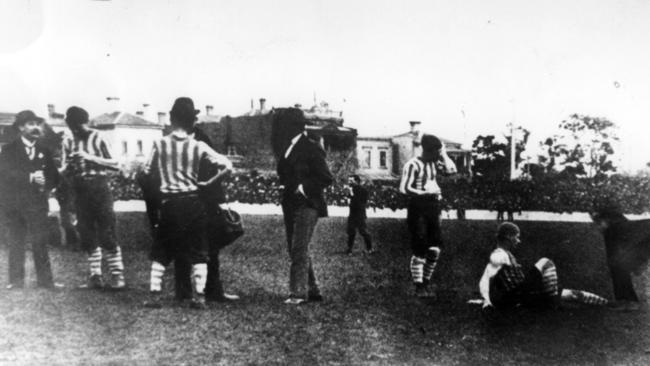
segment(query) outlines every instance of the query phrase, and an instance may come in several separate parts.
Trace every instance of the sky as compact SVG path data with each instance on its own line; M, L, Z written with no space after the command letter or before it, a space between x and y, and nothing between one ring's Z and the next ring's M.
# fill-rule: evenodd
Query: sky
M650 2L642 0L513 1L477 0L453 1L426 0L398 1L372 0L279 0L273 1L173 0L0 0L0 112L14 112L29 108L45 115L47 104L54 104L60 113L71 105L83 106L92 116L118 109L133 113L148 102L152 111L168 111L177 96L191 96L199 109L213 104L215 114L236 116L250 110L251 99L266 98L269 107L306 106L325 100L334 109L343 111L346 126L358 129L359 136L387 136L408 131L410 120L422 121L422 130L471 146L472 139L481 134L504 135L512 122L531 131L531 153L541 140L558 132L557 125L573 113L606 118L616 123L621 141L616 158L621 169L632 172L644 168L650 159L645 118L650 115L650 21ZM119 106L107 104L106 97L120 97Z

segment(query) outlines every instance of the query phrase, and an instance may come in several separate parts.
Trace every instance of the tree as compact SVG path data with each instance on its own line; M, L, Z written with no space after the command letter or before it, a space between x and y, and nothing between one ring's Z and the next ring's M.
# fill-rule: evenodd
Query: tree
M614 123L604 118L573 114L570 118L561 122L558 126L562 133L548 138L540 144L545 151L546 156L542 155L539 159L540 163L545 166L547 172L558 171L572 177L584 177L600 179L611 173L616 172L616 168L612 160L615 145L619 139L616 135L616 127Z
M510 174L511 136L504 135L506 142L502 142L496 141L494 135L479 135L474 141L472 145L472 152L474 164L473 171L476 176L495 181L505 180L509 179ZM530 132L522 127L517 127L514 132L517 139L515 147L515 161L517 167L525 160L522 156L527 144Z

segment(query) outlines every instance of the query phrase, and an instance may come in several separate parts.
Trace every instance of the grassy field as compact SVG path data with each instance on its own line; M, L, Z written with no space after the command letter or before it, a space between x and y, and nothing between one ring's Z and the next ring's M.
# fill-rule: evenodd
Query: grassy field
M368 226L380 250L371 256L362 254L360 238L353 256L345 256L345 218L330 218L320 221L311 250L326 302L290 308L282 303L287 294L288 263L281 216L245 216L248 234L222 253L222 274L227 289L242 296L240 303L215 306L206 311L191 310L174 302L168 285L169 300L164 308L153 310L141 307L147 293L149 269L147 250L150 244L144 214L120 214L118 228L125 259L129 290L117 293L76 290L71 288L85 279L85 258L81 252L51 250L56 278L70 287L60 293L34 289L14 291L0 290L0 364L69 365L230 365L234 364L293 365L327 364L336 365L519 365L523 364L566 365L650 364L650 316L646 305L640 312L616 312L602 308L565 307L556 311L521 311L496 323L486 321L476 305L466 305L468 299L477 297L476 285L491 249L495 221L443 221L446 247L434 279L440 290L439 300L425 303L413 297L408 274L408 235L402 221L391 219L371 219ZM558 266L561 282L568 287L581 288L612 297L604 261L603 244L595 229L589 224L521 222L523 246L519 258L531 261L543 255L553 258ZM7 264L6 255L0 256L0 283L6 283ZM643 288L648 277L638 281ZM29 259L28 272L34 279ZM165 283L172 283L169 272Z

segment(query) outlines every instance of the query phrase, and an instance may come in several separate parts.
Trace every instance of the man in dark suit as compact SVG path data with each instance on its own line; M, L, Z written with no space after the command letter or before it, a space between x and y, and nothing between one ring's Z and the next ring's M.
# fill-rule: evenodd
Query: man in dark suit
M352 254L356 233L357 229L365 241L366 251L373 254L374 250L372 244L371 238L367 230L366 219L367 221L366 208L369 194L368 190L361 185L361 178L357 175L352 175L348 181L350 189L349 217L348 218L347 225L348 243L347 254Z
M42 135L44 120L28 110L17 113L13 127L19 131L19 137L4 147L0 155L0 189L2 210L8 220L9 236L9 284L7 288L12 289L24 287L25 270L24 268L27 232L32 233L32 251L36 271L38 287L49 288L57 288L62 286L53 282L50 261L47 248L48 236L48 191L57 185L59 176L50 152L39 145L37 141Z
M319 145L308 138L305 133L306 120L302 111L296 108L276 109L273 116L273 146L278 162L277 170L280 182L284 187L282 198L282 206L291 265L290 270L290 296L284 303L297 305L309 301L322 301L322 296L319 289L309 253L309 246L318 218L327 216L327 207L322 190L334 182L325 160L325 152Z

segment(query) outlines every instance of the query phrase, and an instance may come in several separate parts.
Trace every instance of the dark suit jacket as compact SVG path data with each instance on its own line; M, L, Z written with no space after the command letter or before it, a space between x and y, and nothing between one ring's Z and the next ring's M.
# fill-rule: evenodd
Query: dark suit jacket
M304 203L317 210L320 217L327 217L327 205L324 198L323 190L333 182L333 178L325 161L325 151L316 143L310 140L306 136L302 136L295 145L287 158L281 157L278 163L278 175L281 183L284 187L284 191L282 200L282 204L289 207L294 207ZM300 184L302 184L306 198L300 194L296 194L295 191Z
M51 152L37 143L35 147L35 156L33 160L29 159L22 140L19 138L4 146L0 154L0 205L7 212L29 209L48 209L48 191L57 186L59 179L59 174L53 160ZM38 170L43 170L46 182L44 190L35 184L30 182L29 175Z
M360 185L354 184L352 187L352 194L349 205L350 211L350 217L359 218L366 218L366 208L368 200L369 194L368 190Z

